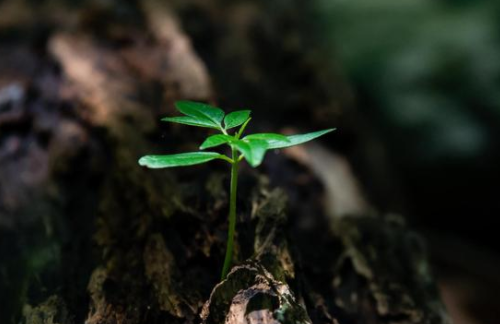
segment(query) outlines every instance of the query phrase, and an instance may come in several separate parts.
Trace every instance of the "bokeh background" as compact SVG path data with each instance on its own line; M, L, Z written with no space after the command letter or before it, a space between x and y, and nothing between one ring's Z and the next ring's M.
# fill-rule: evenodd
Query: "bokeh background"
M413 224L426 235L450 310L458 323L495 323L500 315L494 296L498 290L499 249L494 229L498 227L500 208L496 186L500 178L499 129L500 116L499 83L500 74L499 45L500 7L497 1L317 1L315 7L320 38L324 48L338 59L336 63L352 87L358 111L368 126L363 132L368 141L358 165L373 198L381 208L391 211L399 211L411 218ZM382 159L387 169L378 167Z
M500 2L493 0L311 0L307 1L291 0L183 1L170 1L195 51L204 63L212 79L218 103L222 106L252 108L262 129L290 127L306 129L337 126L336 138L322 144L348 157L370 203L380 212L400 214L425 237L442 295L456 324L496 324L500 318L500 250L498 240L500 205L498 186L500 177ZM144 22L139 1L30 1L2 0L0 6L0 198L0 279L7 288L0 292L6 310L0 316L7 320L19 317L18 292L37 274L37 270L54 261L52 245L33 233L41 228L31 224L36 217L18 220L41 211L29 211L31 192L17 192L20 183L37 183L37 158L32 156L31 173L22 173L8 162L13 143L12 136L23 136L32 125L28 122L12 123L20 106L44 110L54 99L53 89L60 69L47 49L51 35L61 30L82 29L88 33L109 41L111 48L136 41ZM8 198L22 197L26 211L13 213ZM152 89L144 89L143 95L152 97L151 104L161 102L152 83ZM58 104L54 109L67 109L65 105Z

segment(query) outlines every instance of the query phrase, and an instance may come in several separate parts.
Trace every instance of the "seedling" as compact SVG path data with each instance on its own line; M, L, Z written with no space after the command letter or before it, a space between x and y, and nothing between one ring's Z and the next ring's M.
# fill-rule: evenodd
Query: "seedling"
M228 162L231 166L230 200L229 209L229 223L226 252L221 278L225 279L232 262L234 237L236 221L236 206L237 188L239 164L244 159L253 167L260 166L267 150L285 148L301 144L310 141L334 130L330 129L304 134L287 136L273 133L264 133L252 134L242 137L244 131L250 121L251 110L243 110L232 112L226 115L221 109L201 103L186 101L178 101L174 105L184 116L162 118L162 121L171 122L217 130L220 134L209 136L200 146L200 152L195 152L167 155L148 155L139 159L139 164L153 169L195 165L218 159ZM217 147L224 144L228 145L231 150L231 156L214 152L204 151L207 149ZM232 131L235 127L239 127L238 131Z

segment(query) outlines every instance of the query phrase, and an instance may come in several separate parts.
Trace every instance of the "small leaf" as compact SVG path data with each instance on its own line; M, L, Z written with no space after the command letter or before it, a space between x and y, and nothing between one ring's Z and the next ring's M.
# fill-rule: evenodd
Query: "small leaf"
M253 140L237 140L232 143L243 155L247 161L252 167L256 167L261 164L268 146L267 142L262 140L255 139Z
M254 167L258 166L262 163L263 159L268 148L268 144L266 141L260 140L254 139L256 140L247 140L250 145L252 150L252 154L251 161L248 162Z
M178 123L193 126L209 128L215 129L219 130L219 127L213 125L213 123L202 120L189 116L181 116L179 117L166 117L161 119L161 121L164 121Z
M187 101L177 101L175 104L176 108L182 113L186 115L194 118L200 122L204 124L208 124L217 129L222 129L221 123L225 115L223 111L219 108L215 107L202 103Z
M301 134L286 136L289 141L288 143L279 143L271 144L269 145L269 149L273 149L284 148L293 146L305 143L335 130L336 129L329 129L325 130L314 132L303 134Z
M241 140L235 140L232 144L238 151L242 153L243 156L247 159L251 158L252 152L252 150L250 144Z
M224 121L225 129L229 129L242 125L249 118L251 111L249 110L240 110L242 111L238 111L232 112L225 116Z
M220 134L216 134L218 135L213 135L209 137L201 144L200 149L203 150L207 148L210 148L218 146L227 143L229 143L235 139L232 136Z
M214 152L193 152L189 153L185 153L169 155L152 155L144 156L139 159L139 164L146 167L155 169L160 168L165 168L183 166L187 166L199 164L203 163L208 162L215 159L221 158L221 154Z
M289 139L285 136L280 134L270 133L259 133L255 134L251 134L242 139L244 140L264 140L269 145L267 146L280 145L284 145L290 143Z

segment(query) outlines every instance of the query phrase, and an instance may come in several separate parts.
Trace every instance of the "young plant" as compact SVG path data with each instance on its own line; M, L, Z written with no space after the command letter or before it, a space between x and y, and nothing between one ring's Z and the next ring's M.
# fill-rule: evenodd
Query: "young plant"
M139 164L153 169L195 165L218 159L228 162L231 166L231 176L229 210L229 225L225 258L221 278L225 279L232 263L234 238L236 221L236 207L237 187L239 164L244 159L253 167L260 166L267 150L285 148L301 144L310 141L334 130L330 129L304 134L287 136L273 133L264 133L252 134L242 137L244 131L250 121L250 110L243 110L232 112L226 115L221 109L201 103L186 101L177 101L175 106L184 116L162 118L162 121L178 123L193 126L209 128L216 130L221 133L210 136L200 145L200 152L195 152L167 155L148 155L139 159ZM204 151L224 144L228 145L231 150L231 157L215 152ZM230 131L237 127L240 128L236 131Z

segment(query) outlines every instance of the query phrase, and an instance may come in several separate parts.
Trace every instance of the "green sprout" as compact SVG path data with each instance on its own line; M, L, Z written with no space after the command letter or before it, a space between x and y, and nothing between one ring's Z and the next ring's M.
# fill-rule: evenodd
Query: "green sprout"
M229 225L226 251L221 280L225 279L232 263L234 238L236 221L236 206L237 188L239 164L244 159L253 167L260 166L267 150L285 148L301 144L310 141L334 130L330 129L304 134L287 136L273 133L264 133L252 134L242 137L244 131L250 121L250 110L235 111L226 115L221 109L202 103L187 101L178 101L174 105L184 116L162 118L162 121L171 122L217 130L220 134L210 136L201 144L200 149L204 152L195 152L167 155L147 155L139 159L139 165L154 169L195 165L218 159L228 162L231 166L230 200L229 209ZM219 146L225 144L231 148L231 157L215 152L208 152L203 150ZM231 133L230 130L240 126L238 130Z

